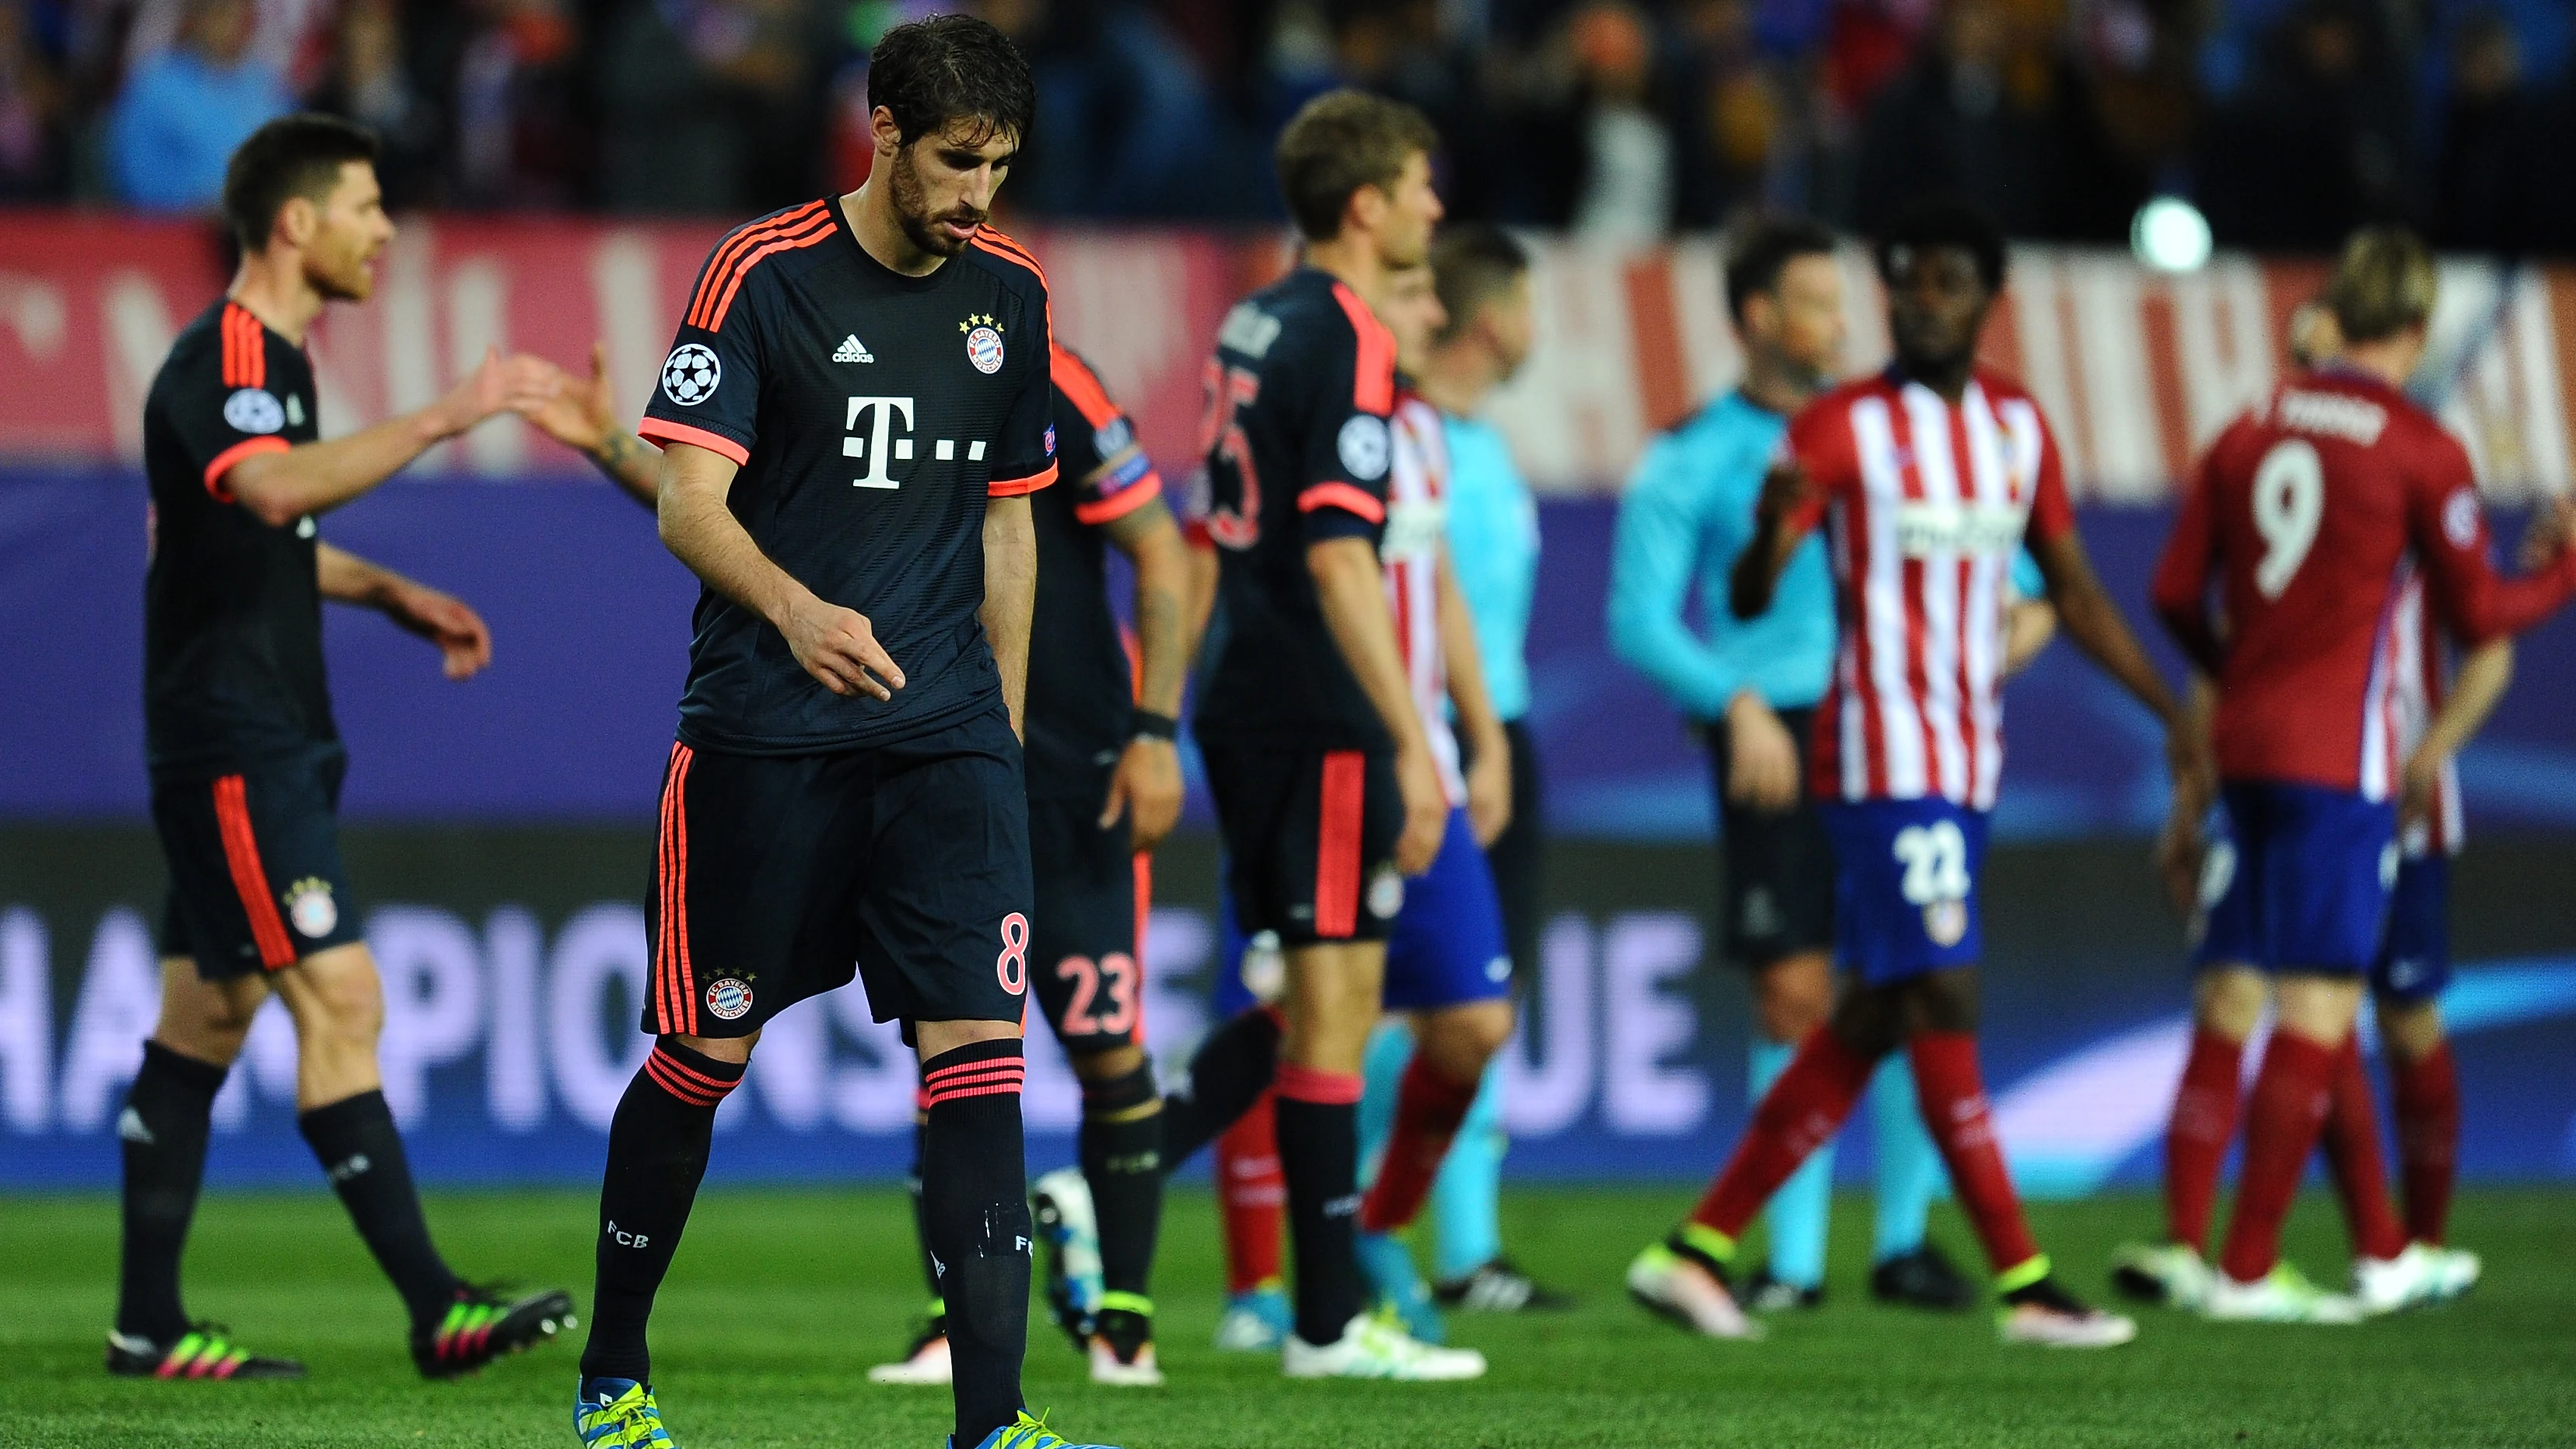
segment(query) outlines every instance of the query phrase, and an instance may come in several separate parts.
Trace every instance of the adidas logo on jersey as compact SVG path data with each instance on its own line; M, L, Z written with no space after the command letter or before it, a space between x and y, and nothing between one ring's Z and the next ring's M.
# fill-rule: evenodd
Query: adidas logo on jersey
M846 337L834 353L831 360L840 363L873 363L874 357L853 333Z

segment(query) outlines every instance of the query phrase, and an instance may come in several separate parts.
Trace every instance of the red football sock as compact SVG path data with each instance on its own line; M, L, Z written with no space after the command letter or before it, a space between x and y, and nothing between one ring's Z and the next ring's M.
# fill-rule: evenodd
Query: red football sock
M1415 1220L1455 1136L1482 1085L1479 1078L1457 1083L1441 1075L1418 1050L1401 1078L1393 1127L1375 1180L1363 1200L1358 1219L1363 1232L1384 1233L1400 1230Z
M2238 1110L2243 1044L2203 1028L2194 1030L2188 1057L2175 1096L2165 1144L2164 1187L2170 1239L2206 1256L2210 1221L2226 1152L2235 1130Z
M2238 1283L2253 1283L2266 1277L2277 1263L2280 1230L2296 1195L2303 1169L2327 1118L2339 1050L2277 1028L2270 1040L2247 1109L2246 1147L2239 1190L2222 1260L2223 1270Z
M2336 1065L2328 1118L2323 1130L2323 1145L2357 1256L2383 1260L2395 1257L2405 1247L2405 1237L2389 1201L2384 1157L2372 1090L2362 1060L2358 1032L2347 1036Z
M1230 1294L1281 1283L1285 1183L1278 1156L1275 1132L1275 1097L1268 1090L1214 1143L1215 1171Z
M1946 1162L1956 1198L1973 1223L1993 1270L2000 1275L2040 1256L2026 1226L1993 1126L1990 1108L1982 1083L1973 1034L1963 1032L1920 1032L1911 1039L1910 1052L1924 1122Z
M2453 1190L2460 1125L2459 1090L2455 1057L2447 1040L2413 1063L2392 1059L2393 1104L2396 1117L2406 1233L2415 1240L2437 1245L2446 1241L2447 1218Z
M1792 1174L1803 1159L1835 1135L1867 1085L1876 1064L1852 1052L1828 1029L1819 1027L1810 1036L1759 1103L1731 1161L1712 1183L1690 1219L1731 1239L1738 1237L1769 1197Z

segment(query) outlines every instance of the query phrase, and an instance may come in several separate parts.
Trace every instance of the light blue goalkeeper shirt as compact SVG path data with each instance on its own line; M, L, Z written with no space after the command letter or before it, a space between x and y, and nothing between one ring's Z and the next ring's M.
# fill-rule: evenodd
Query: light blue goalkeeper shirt
M1739 691L1750 688L1775 709L1812 706L1826 690L1836 647L1836 620L1828 561L1820 530L1795 550L1766 613L1751 621L1736 621L1728 607L1729 573L1754 534L1754 515L1763 480L1789 421L1732 391L1650 444L1633 470L1617 521L1607 614L1610 643L1618 655L1653 680L1689 718L1716 721ZM1693 582L1697 582L1702 625L1696 633L1684 617Z
M1443 414L1451 471L1447 529L1455 578L1470 612L1487 689L1499 718L1507 722L1523 718L1531 704L1525 645L1541 549L1537 507L1500 431L1484 420Z

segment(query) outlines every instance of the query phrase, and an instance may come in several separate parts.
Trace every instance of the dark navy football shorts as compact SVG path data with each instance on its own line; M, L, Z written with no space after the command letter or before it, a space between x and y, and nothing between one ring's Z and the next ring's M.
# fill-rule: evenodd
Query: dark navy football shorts
M1836 889L1831 840L1820 814L1821 806L1805 793L1785 812L1761 809L1730 799L1727 786L1731 763L1731 732L1723 720L1705 726L1723 865L1722 930L1724 959L1743 970L1760 971L1791 955L1831 949L1835 945L1834 904ZM1777 710L1781 723L1799 744L1803 777L1812 734L1813 707Z
M1202 746L1202 756L1225 847L1227 889L1240 922L1248 929L1273 931L1285 945L1386 939L1402 896L1402 879L1392 860L1403 825L1404 808L1391 754L1356 750L1296 750Z
M2269 970L2358 975L2369 970L2379 955L2398 867L2395 808L2352 792L2296 783L2234 782L2223 784L2218 822L2207 849L2200 886L2205 920L2196 965L2240 965Z
M1465 810L1452 810L1435 863L1423 877L1403 879L1403 897L1389 934L1382 998L1385 1009L1397 1011L1432 1010L1506 997L1511 993L1513 970L1497 891ZM1220 907L1221 962L1211 998L1216 1017L1223 1020L1260 1003L1244 979L1245 937L1229 900Z
M1029 819L1036 901L1030 962L1039 1005L1069 1055L1088 1055L1143 1040L1144 975L1139 945L1150 893L1148 863L1131 851L1129 826L1123 819L1105 831L1097 824L1101 800L1059 796L1030 800Z
M2374 993L2391 1000L2411 1004L2435 998L2451 983L2452 969L2448 928L2451 862L2446 854L2429 851L2402 857L2392 891L2387 927L2370 975Z
M1828 801L1821 805L1835 860L1837 964L1867 985L1884 985L1980 961L1983 931L1977 891L1988 846L1988 814L1940 797L1908 800Z
M289 967L308 955L363 939L350 896L337 838L336 809L346 765L345 749L332 741L216 779L154 780L150 805L170 877L158 944L162 956L193 958L200 977L210 982Z
M901 1021L907 1042L919 1021L1022 1021L1032 954L1032 884L1021 748L998 701L988 710L911 740L831 753L753 757L675 744L666 772L649 921L652 971L642 1015L644 1032L712 1037L746 1036L790 1004L862 978L874 1019Z

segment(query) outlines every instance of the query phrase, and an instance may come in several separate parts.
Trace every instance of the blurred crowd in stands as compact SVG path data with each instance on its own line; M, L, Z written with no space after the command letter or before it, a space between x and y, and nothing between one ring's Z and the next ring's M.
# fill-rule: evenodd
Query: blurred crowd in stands
M1961 189L1984 199L2021 238L2117 242L2144 199L2167 192L2196 200L2223 244L2320 251L2365 219L2410 219L2453 248L2576 254L2576 84L2570 84L2576 0L949 0L0 0L0 200L120 203L169 212L205 207L231 146L266 116L300 105L339 111L379 130L396 205L741 216L856 182L865 172L865 53L885 28L933 9L973 8L1020 39L1041 79L1041 118L1007 196L1022 215L1104 222L1258 223L1278 216L1266 149L1280 122L1312 93L1354 82L1419 104L1449 138L1445 183L1453 213L1628 239L1717 226L1745 206L1796 207L1861 230L1925 188Z

